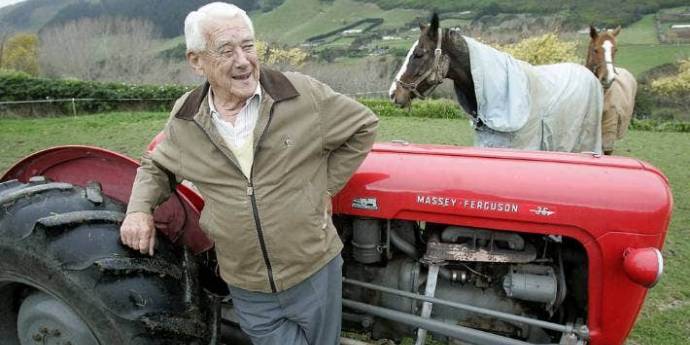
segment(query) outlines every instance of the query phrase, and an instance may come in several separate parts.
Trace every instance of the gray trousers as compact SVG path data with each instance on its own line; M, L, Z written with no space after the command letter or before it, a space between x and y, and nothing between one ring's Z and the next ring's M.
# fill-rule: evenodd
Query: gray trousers
M242 330L249 335L254 345L339 345L341 326L342 302L342 257L338 255L321 269L301 283L284 291L276 293L266 293L254 292L230 286L230 293Z

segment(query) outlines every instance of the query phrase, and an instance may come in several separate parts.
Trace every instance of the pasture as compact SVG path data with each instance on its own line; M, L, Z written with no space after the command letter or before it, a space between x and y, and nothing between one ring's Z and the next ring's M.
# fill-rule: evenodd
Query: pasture
M658 44L659 42L656 34L655 21L655 14L650 14L645 16L637 22L625 27L617 39L618 45L641 44Z
M690 57L690 44L677 44L672 45L668 44L631 44L629 45L620 45L616 58L616 64L629 70L630 72L639 77L641 73L649 70L660 65L677 62L678 60Z
M303 43L307 38L334 30L364 18L383 18L383 23L373 29L374 33L398 29L394 39L371 38L366 45L366 49L387 48L392 50L405 52L416 38L418 34L405 30L399 30L407 24L415 22L417 17L429 17L426 11L393 8L386 10L369 1L365 3L352 0L334 0L330 3L317 0L286 0L282 5L269 12L255 12L251 14L259 38L271 42L275 42L281 45L297 45ZM675 62L680 59L690 57L690 44L659 44L655 21L658 14L647 14L638 21L623 29L619 41L618 64L628 69L637 76L646 71L663 64ZM315 47L316 52L327 48L347 48L353 43L355 36L342 37L336 34L326 45ZM471 20L461 19L448 19L442 21L442 27L454 27L471 25ZM575 38L582 48L580 55L583 61L586 55L585 49L589 38L587 35L579 35ZM296 24L294 18L302 18Z
M353 0L336 0L329 4L316 0L286 0L284 4L271 12L263 13L253 13L252 18L259 39L291 45L296 45L304 42L307 38L328 32L358 20L366 18L384 18L384 23L376 29L392 29L400 27L416 18L419 14L418 10L401 9L383 10L374 4L357 2ZM299 22L295 22L295 18L299 18Z
M632 130L618 146L617 153L647 161L659 168L669 177L673 190L674 202L674 213L664 251L666 262L664 277L658 285L651 290L639 320L629 340L629 345L682 345L690 343L690 264L690 209L690 133L678 133L644 132ZM111 113L98 115L36 119L0 119L0 171L4 171L14 162L29 153L55 145L72 144L96 145L126 154L132 157L139 157L150 140L162 127L167 117L166 113ZM472 133L465 119L434 119L407 117L382 117L378 141L402 139L415 143L426 143L460 145L471 145Z

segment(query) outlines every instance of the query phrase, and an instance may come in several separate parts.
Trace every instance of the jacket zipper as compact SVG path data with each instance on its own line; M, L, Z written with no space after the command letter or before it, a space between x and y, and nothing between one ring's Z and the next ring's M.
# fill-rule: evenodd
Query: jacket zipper
M253 173L255 164L252 164L250 172L249 184L247 188L247 193L251 199L255 222L260 245L267 270L268 277L271 289L273 293L277 292L276 284L275 283L271 264L266 247L262 226L260 221L253 183ZM254 151L253 161L255 162L259 147L266 131L267 131L271 123L273 115L273 104L269 112L269 117L266 126L262 132L257 142L256 148Z
M253 163L250 172L250 176L248 180L247 193L250 198L252 205L252 209L256 228L262 254L267 270L267 274L272 293L278 292L275 283L272 268L266 247L265 241L261 224L259 217L258 211L252 178L254 169L254 165ZM262 132L257 142L257 146L254 152L254 162L256 159L256 153L257 155L259 145L264 136L264 133L267 131L272 119L273 107L270 108L269 117L266 127ZM195 120L196 124L207 137L212 144L220 151L223 152L220 147L214 143L210 136L199 123ZM235 168L243 175L245 175L240 168L230 159L226 157Z

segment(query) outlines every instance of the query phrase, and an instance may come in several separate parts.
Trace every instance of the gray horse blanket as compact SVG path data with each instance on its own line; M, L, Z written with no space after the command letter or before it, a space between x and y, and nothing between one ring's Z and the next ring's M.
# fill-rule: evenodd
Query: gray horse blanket
M567 63L539 66L533 66L468 37L464 37L469 48L471 69L477 101L477 116L484 125L476 128L475 145L485 147L501 147L553 151L601 153L603 91L600 83L589 70L579 64Z
M604 105L602 125L602 145L604 151L614 151L615 141L623 138L630 124L634 108L636 92L637 92L637 83L633 75L625 69L616 67L616 78L609 88L605 90L604 97Z

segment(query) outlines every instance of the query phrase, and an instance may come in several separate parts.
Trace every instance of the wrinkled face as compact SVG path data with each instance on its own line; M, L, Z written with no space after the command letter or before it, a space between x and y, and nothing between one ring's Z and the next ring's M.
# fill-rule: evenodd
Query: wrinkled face
M224 18L221 17L207 20L203 26L204 35L206 39L206 49L202 52L188 52L188 59L195 72L207 78L215 94L221 93L244 100L253 95L259 81L259 63L253 34L244 21L239 17Z
M616 46L616 37L620 31L620 28L613 31L609 31L598 33L593 27L590 34L591 36L588 53L587 66L604 85L610 85L613 81L615 77L614 64L614 60L617 49Z
M422 26L419 40L413 44L408 53L389 90L389 95L394 103L402 107L408 106L412 99L417 96L407 88L400 85L403 84L419 83L416 87L419 93L423 93L433 85L427 79L420 81L418 80L424 73L433 68L434 62L437 37L437 28L432 30L433 24L430 26Z

